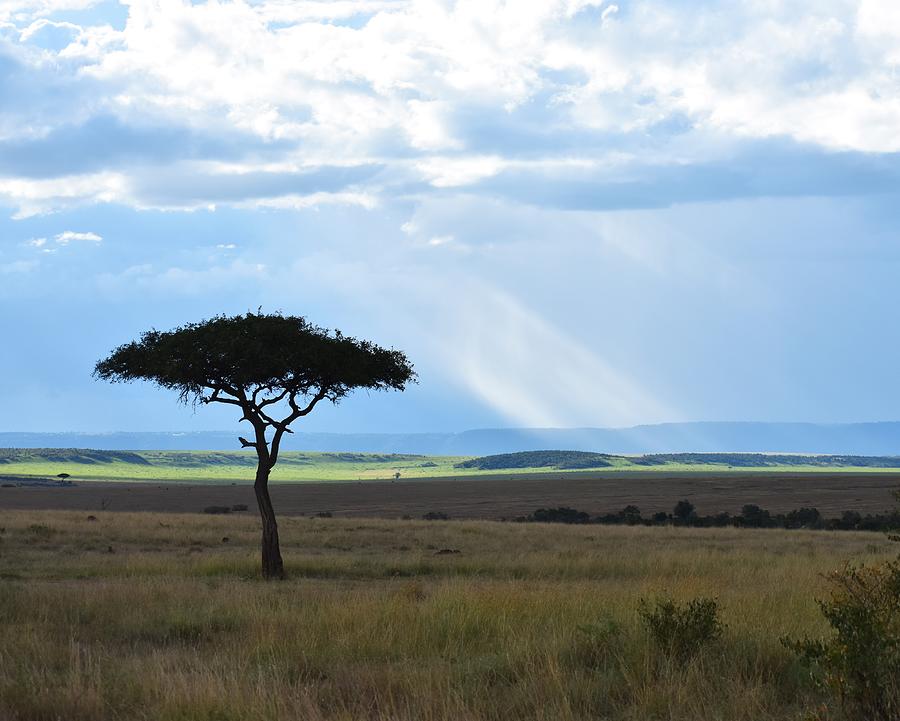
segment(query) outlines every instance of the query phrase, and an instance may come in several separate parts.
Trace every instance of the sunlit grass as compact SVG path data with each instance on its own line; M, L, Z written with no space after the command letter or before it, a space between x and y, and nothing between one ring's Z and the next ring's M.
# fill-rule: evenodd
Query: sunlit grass
M825 588L821 574L847 560L886 558L896 550L878 534L518 524L289 518L280 523L289 581L269 584L258 579L257 521L250 517L98 513L96 522L72 512L13 512L2 515L0 539L0 718L37 719L631 719L797 719L803 708L818 701L793 658L779 643L780 636L824 633L814 598ZM718 597L727 627L723 640L686 666L657 657L636 615L638 600L663 593L684 599L702 595ZM621 629L602 649L585 648L584 628L606 619Z
M81 480L215 483L248 481L254 478L256 456L252 451L216 452L192 451L140 451L134 453L144 459L143 464L115 460L92 463L54 462L43 460L0 462L0 476L49 479L65 472L74 481ZM335 481L368 481L393 479L398 472L403 480L422 478L455 478L502 475L521 476L544 474L584 473L592 469L565 470L545 467L486 470L456 467L457 463L471 457L307 452L283 452L271 476L272 482ZM626 458L617 457L611 460L612 465L592 470L601 473L755 473L842 472L865 473L898 473L896 468L800 465L753 467L669 462L656 466L631 464Z
M247 481L253 479L257 460L254 452L186 452L142 451L138 453L147 463L130 463L117 460L99 463L50 462L42 460L3 463L0 467L0 475L45 478L51 478L61 473L68 473L73 480L205 482ZM337 454L305 452L283 452L272 474L271 481L388 480L399 472L403 478L461 475L461 471L453 466L464 457L448 456L435 457L425 456L362 454ZM474 475L486 473L475 470Z

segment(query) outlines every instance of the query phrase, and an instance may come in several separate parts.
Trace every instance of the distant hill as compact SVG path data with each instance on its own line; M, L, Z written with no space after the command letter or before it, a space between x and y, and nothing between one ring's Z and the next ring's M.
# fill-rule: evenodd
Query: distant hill
M455 468L466 469L489 470L532 468L551 468L563 470L603 468L612 466L612 455L578 451L570 451L548 450L546 451L527 451L514 453L485 456L466 460L455 464Z
M652 454L637 456L618 456L577 451L543 450L485 456L464 460L455 464L456 469L497 470L531 468L550 468L560 470L590 469L614 467L645 467L704 466L738 468L847 468L869 468L892 469L900 468L900 456L805 455L795 454L715 453Z
M900 422L841 424L722 422L698 422L648 425L614 429L594 428L568 429L483 429L454 433L370 434L298 433L285 437L284 449L335 452L400 453L431 455L483 456L554 448L595 453L616 454L733 453L832 454L866 456L900 455ZM233 431L84 434L80 433L0 433L0 448L80 448L110 450L236 450L238 428Z

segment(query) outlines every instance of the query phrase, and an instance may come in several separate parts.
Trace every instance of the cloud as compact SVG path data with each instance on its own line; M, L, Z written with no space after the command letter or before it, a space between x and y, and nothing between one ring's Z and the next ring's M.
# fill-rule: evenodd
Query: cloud
M296 210L327 205L334 205L357 206L367 209L373 209L378 203L377 197L371 194L362 192L315 192L304 195L298 194L288 194L270 198L258 198L238 203L236 207L267 209Z
M98 4L101 0L18 0L12 1L6 0L0 4L0 21L8 22L13 21L29 21L63 11L84 10Z
M494 156L480 157L476 156L459 158L449 157L436 157L425 160L417 164L417 168L431 185L440 188L466 186L497 174L505 165L502 158Z
M37 179L114 170L141 175L154 172L155 168L175 165L184 168L187 162L209 160L224 164L231 164L252 156L257 163L267 159L281 157L287 149L283 144L262 142L254 136L239 132L203 133L195 129L149 123L138 119L125 119L106 114L91 117L82 123L62 124L34 137L0 140L0 175Z
M691 163L675 162L649 164L633 161L627 164L627 173L613 164L589 163L571 164L549 163L526 163L512 164L468 185L466 192L502 197L527 204L573 210L615 210L631 208L659 208L681 203L728 201L743 198L787 196L851 196L893 192L900 182L900 153L871 154L852 151L829 151L780 139L746 142L729 159Z
M693 417L790 417L799 408L838 420L841 412L887 416L897 401L883 393L900 354L893 346L865 359L851 353L886 324L896 291L900 124L900 29L894 3L865 0L733 0L549 0L542 2L399 0L292 1L131 0L125 5L67 0L0 2L0 237L16 239L3 250L1 291L22 336L41 344L48 317L88 355L131 330L259 307L280 308L409 350L421 372L426 424L598 425ZM370 427L410 426L406 393L395 415ZM78 243L109 245L107 253L72 253ZM865 378L846 383L848 368L866 364ZM59 293L77 278L78 294Z
M71 242L80 242L85 241L99 243L102 241L102 237L94 232L77 232L68 230L55 235L55 241L61 245L67 245Z
M12 217L20 219L86 203L125 202L129 200L127 176L118 173L102 172L93 174L56 177L38 180L23 178L0 178L0 204L17 208Z
M77 44L81 44L85 47L95 39L97 33L87 32L81 26L67 21L57 22L42 18L33 22L19 33L19 42L25 44L31 49L39 49L45 51L43 54L48 56L57 55L63 51L67 54L71 52L71 48Z
M193 164L179 164L147 173L133 182L129 189L136 202L145 207L185 208L228 203L258 203L262 206L278 206L281 200L286 207L298 203L297 199L317 195L318 200L327 201L328 195L344 192L374 178L381 169L375 165L341 166L320 165L308 168L303 167L271 170L264 168L197 163Z
M124 27L104 23L87 0L22 2L2 15L14 30L0 36L0 100L0 169L0 200L21 217L85 204L118 203L140 208L192 209L224 205L294 208L313 202L364 203L373 208L385 197L413 197L460 189L557 207L586 208L642 207L769 194L859 192L830 173L847 166L871 193L894 181L892 154L900 153L900 87L897 83L900 31L893 6L876 0L826 0L810 10L807 3L710 2L693 5L652 0L625 3L561 0L513 5L501 2L440 4L428 0L234 3L131 0ZM787 177L765 169L773 151Z

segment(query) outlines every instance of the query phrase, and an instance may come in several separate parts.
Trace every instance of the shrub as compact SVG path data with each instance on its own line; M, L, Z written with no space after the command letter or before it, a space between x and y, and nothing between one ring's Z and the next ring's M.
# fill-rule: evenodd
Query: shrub
M815 508L804 508L796 509L787 514L785 524L789 528L815 528L822 525L822 519L819 511Z
M748 527L767 527L772 525L771 513L755 504L747 504L742 507L740 519L741 525Z
M820 609L835 633L831 638L821 640L783 641L812 667L814 680L835 693L848 716L869 721L895 721L900 718L900 560L878 565L847 567L830 575L832 590L830 599L819 601Z
M702 519L705 525L717 527L724 527L733 525L733 519L728 512L722 512L713 516L709 516Z
M208 514L226 514L231 513L231 507L227 506L208 506L203 509L203 513Z
M662 598L655 601L652 605L642 599L639 606L639 613L648 629L652 641L666 654L683 661L690 659L705 645L720 638L724 625L720 622L718 602L714 599L706 598L697 598L681 604L670 598Z
M642 518L640 508L634 505L627 505L620 513L623 522L629 525L634 525L642 523Z
M539 509L529 516L527 520L532 522L553 523L578 524L588 523L591 520L589 514L566 507L558 507L560 508Z
M449 516L442 512L431 511L423 515L423 519L431 521L434 520L449 520Z
M676 503L672 514L675 519L682 522L686 522L692 519L695 515L695 508L693 504L687 500L681 500Z

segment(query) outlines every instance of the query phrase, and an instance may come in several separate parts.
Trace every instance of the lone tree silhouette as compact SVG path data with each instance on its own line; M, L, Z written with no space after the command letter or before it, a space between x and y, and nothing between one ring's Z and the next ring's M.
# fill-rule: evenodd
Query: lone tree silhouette
M262 571L264 578L284 578L275 513L268 492L269 475L277 461L283 434L292 432L289 424L310 413L323 399L335 404L355 389L402 390L416 379L413 367L403 353L312 325L302 317L259 313L231 317L219 316L164 332L153 330L143 333L139 340L121 346L95 365L94 377L113 382L150 381L161 387L177 391L182 402L227 404L236 406L253 428L253 441L239 437L242 446L255 448L258 458L254 487L262 521Z

